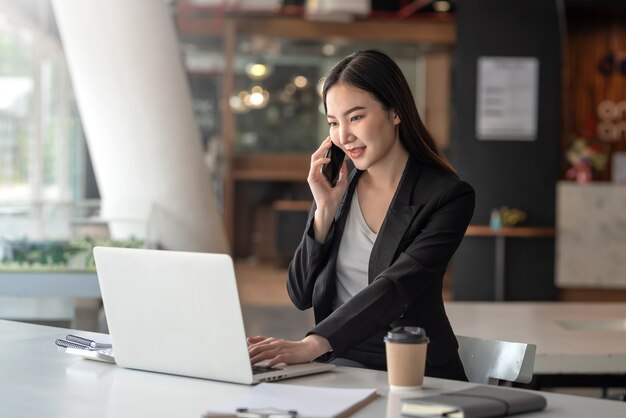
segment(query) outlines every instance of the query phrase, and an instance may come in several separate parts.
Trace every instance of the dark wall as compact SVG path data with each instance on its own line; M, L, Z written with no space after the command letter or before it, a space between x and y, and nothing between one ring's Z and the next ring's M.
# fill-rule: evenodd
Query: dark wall
M523 209L528 215L524 226L555 226L555 191L559 173L561 108L561 11L557 6L557 0L464 0L458 3L457 16L457 39L454 63L453 101L455 105L451 158L460 175L474 186L476 193L476 207L472 224L488 224L491 210L503 206ZM536 141L478 140L476 136L477 61L480 56L536 57L539 61L538 131ZM506 264L506 299L517 300L554 299L554 240L550 238L507 239ZM454 298L458 300L488 300L493 298L494 262L494 238L466 237L455 257L453 265Z

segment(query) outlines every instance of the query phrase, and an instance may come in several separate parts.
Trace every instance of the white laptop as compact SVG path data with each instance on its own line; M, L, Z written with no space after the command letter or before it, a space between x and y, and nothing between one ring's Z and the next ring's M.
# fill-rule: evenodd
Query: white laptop
M333 370L334 365L320 363L311 363L272 368L261 367L253 372L249 356L232 259L228 255L151 250L96 247L94 251L97 273L116 363L121 367L246 384L252 384Z

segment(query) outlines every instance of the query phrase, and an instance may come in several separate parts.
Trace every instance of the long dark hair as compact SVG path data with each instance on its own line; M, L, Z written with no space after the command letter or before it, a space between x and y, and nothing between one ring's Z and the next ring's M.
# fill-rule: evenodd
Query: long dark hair
M456 172L438 149L432 137L424 125L420 117L410 88L407 81L397 64L388 55L376 50L366 50L350 54L335 65L322 80L323 84L322 94L324 106L326 111L326 99L328 91L332 86L342 82L353 86L370 93L381 103L386 110L393 109L400 118L399 131L400 141L412 158L420 162L440 168L456 176Z

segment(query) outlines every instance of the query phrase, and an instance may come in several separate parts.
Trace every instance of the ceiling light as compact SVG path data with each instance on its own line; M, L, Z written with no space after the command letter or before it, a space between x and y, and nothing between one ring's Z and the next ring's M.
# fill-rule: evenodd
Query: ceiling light
M252 79L257 80L264 79L269 73L269 69L265 64L257 63L251 63L246 66L246 72L248 76Z
M330 44L326 44L322 47L322 51L325 56L330 56L335 55L336 51L336 47L334 45Z
M438 0L433 3L433 9L438 12L449 12L451 8L451 5L449 1L445 0Z
M293 82L295 86L299 88L303 88L307 86L308 84L308 79L304 76L300 75L295 77Z

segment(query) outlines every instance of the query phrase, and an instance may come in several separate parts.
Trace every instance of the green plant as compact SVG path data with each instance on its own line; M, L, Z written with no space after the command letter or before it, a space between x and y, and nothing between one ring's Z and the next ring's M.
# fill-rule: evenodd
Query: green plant
M593 170L600 171L605 168L607 161L607 155L602 150L598 144L590 145L586 139L578 137L573 140L566 154L567 159L572 167L576 167L580 164L588 164Z
M6 260L0 260L0 269L33 269L40 270L51 269L55 270L60 269L95 269L95 264L93 258L93 247L100 246L131 248L141 248L145 246L144 241L136 238L125 240L95 239L88 237L66 241L36 241L22 240L9 242L11 249L11 257Z

